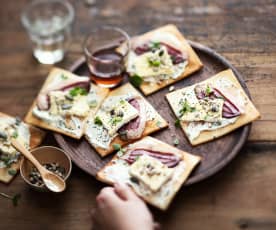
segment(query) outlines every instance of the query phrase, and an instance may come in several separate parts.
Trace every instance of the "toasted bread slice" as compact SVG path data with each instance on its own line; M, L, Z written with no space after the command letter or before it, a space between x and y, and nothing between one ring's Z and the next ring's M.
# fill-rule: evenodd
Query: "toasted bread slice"
M45 136L45 132L31 125L29 125L30 135L30 148L32 149L40 145L43 140ZM8 183L16 176L11 174L9 172L10 169L17 171L18 171L20 163L20 159L18 162L12 164L10 168L0 168L0 181L6 183ZM0 112L0 118L3 117L11 117L8 115Z
M69 132L56 126L50 124L41 119L40 119L34 115L33 116L33 111L36 106L37 100L36 98L32 105L25 118L25 122L39 127L69 136L76 139L80 139L82 137L84 130L84 124L86 120L86 117L82 118L80 117L78 118L80 121L82 125L80 134L75 134L71 132ZM63 74L66 76L74 77L75 75L72 73L68 71L58 68L53 68L49 74L44 84L41 89L42 92L54 79L54 78ZM103 100L107 95L109 91L108 89L101 88L91 83L91 88L94 89L98 99L97 104L94 108L90 109L90 114L92 114L96 112Z
M111 185L117 182L125 183L131 186L135 192L147 202L152 205L162 210L166 210L174 197L195 167L200 161L200 157L195 155L190 154L186 152L171 146L163 142L149 136L129 145L124 149L124 153L121 151L117 153L109 163L100 170L97 174L97 179L103 182ZM129 171L131 165L125 161L125 157L130 154L131 150L138 149L142 149L156 151L162 154L170 153L179 157L180 161L176 166L172 168L174 170L172 175L170 179L166 181L158 191L154 192L140 183L135 182L131 177Z
M182 46L178 48L185 51L188 53L188 63L185 68L184 72L181 73L180 76L175 79L169 78L171 79L165 80L164 80L160 83L149 83L144 81L140 86L141 91L146 95L149 95L165 87L185 78L191 74L197 71L202 68L203 65L199 58L195 52L181 33L177 28L175 25L170 24L165 26L164 26L151 31L137 37L133 37L132 41L137 40L135 41L140 40L145 41L150 40L154 34L159 33L168 33L173 35L178 39Z
M212 77L202 82L198 83L199 84L208 83L212 84L219 79L225 79L231 82L239 91L239 92L246 102L245 104L244 113L239 116L235 122L223 127L213 130L205 130L200 132L199 136L193 139L190 138L187 132L187 128L189 123L181 121L181 126L191 144L196 145L207 142L220 137L231 132L236 129L253 121L259 118L260 114L248 97L237 79L231 69L229 69L219 73ZM177 116L178 112L176 97L178 99L178 95L190 89L195 86L189 86L167 94L166 97L170 105L176 116Z
M151 119L147 120L146 124L142 137L146 136L161 129L166 128L168 125L167 121L162 118L161 116L150 104L130 83L126 83L126 84L111 91L106 98L113 96L125 95L126 94L131 93L134 95L140 96L144 102L146 107L148 111L152 111L150 113ZM114 151L113 144L118 144L122 146L134 141L135 140L129 141L125 141L123 140L118 136L113 139L108 149L101 148L94 145L90 140L88 132L88 126L89 122L88 122L87 122L85 130L85 136L88 141L96 150L99 154L103 157L113 152ZM94 116L93 115L88 118L88 121L90 120L94 120Z

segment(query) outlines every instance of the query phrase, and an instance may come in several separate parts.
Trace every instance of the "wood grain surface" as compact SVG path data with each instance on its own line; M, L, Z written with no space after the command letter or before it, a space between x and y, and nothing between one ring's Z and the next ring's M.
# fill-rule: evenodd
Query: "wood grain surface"
M121 27L131 35L138 34L168 23L175 23L188 39L202 43L214 49L226 57L238 70L244 77L251 94L253 100L263 117L252 125L249 141L234 161L218 174L203 182L187 188L183 187L167 212L163 213L153 210L154 216L162 225L164 229L186 229L193 230L204 229L209 230L218 229L229 230L243 229L266 230L276 229L276 188L275 184L276 176L276 71L276 0L253 0L249 1L235 0L216 0L212 1L198 0L174 0L166 1L128 0L124 1L96 0L94 5L87 7L84 0L75 1L71 0L76 10L76 19L74 25L74 37L66 58L57 66L67 68L81 56L81 44L85 35L93 28L98 25L107 24ZM67 192L61 195L56 195L45 193L38 193L29 189L19 176L8 186L0 184L0 191L12 194L21 193L22 197L18 207L13 207L10 201L0 198L0 229L26 229L30 230L43 229L73 230L78 229L91 229L89 211L95 204L95 198L103 185L74 166ZM41 86L51 66L40 65L33 59L28 42L28 38L20 23L20 13L28 0L1 1L0 18L0 111L13 115L24 116ZM44 144L57 145L52 135L48 134Z

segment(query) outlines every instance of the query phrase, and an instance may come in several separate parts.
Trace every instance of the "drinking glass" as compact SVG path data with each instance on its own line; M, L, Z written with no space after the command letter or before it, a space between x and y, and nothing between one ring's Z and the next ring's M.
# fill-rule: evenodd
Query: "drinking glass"
M74 10L71 4L66 1L60 0L37 0L32 2L26 7L21 16L21 20L23 25L28 33L32 44L34 57L41 63L46 64L53 64L62 60L63 58L71 36L72 23L74 18Z
M91 78L94 82L100 86L104 87L109 88L113 87L117 85L122 81L125 69L124 61L129 51L129 37L127 33L120 29L115 27L103 26L92 31L91 35L88 35L84 43L84 53L86 58L87 64L91 73Z

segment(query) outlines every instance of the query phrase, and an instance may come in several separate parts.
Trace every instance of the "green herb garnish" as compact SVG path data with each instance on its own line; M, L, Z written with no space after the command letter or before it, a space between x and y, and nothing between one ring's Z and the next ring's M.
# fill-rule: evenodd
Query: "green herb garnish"
M160 48L160 44L161 46L160 42L157 42L151 41L149 45L150 49L153 50L151 49L156 49Z
M206 95L208 96L212 91L212 90L208 84L206 90Z
M195 107L191 107L188 103L187 99L185 99L184 103L182 105L182 109L179 111L180 115L181 116L186 113L189 112L194 112L195 111Z
M7 166L5 167L10 167L13 162L12 158L10 156L2 154L1 156L0 154L0 161L1 161Z
M86 89L78 87L76 87L72 89L69 91L69 94L73 97L80 95L87 95L88 93Z
M61 79L65 80L68 79L68 76L67 76L63 74L61 75Z
M8 169L8 174L12 176L16 175L17 174L17 170L13 169Z
M139 75L135 74L135 75L129 78L130 83L135 87L137 87L137 88L142 84L143 80Z
M161 64L160 60L153 59L149 58L148 61L149 65L153 67L159 67Z
M140 156L136 156L135 159L136 162L138 160Z
M17 138L18 136L18 132L16 131L14 131L12 135L13 138Z
M121 145L120 144L116 144L116 143L112 145L114 150L118 151L121 150Z
M181 127L180 119L177 118L175 121L175 126L177 127Z
M97 100L94 100L89 102L89 106L93 108L97 106L98 105Z
M179 145L179 141L176 137L173 142L173 143L175 146Z
M101 120L97 115L94 120L94 123L98 125L102 125L102 121Z
M20 194L16 194L13 196L9 195L5 193L0 192L0 196L2 196L3 197L11 200L13 204L13 206L17 206L18 204L18 202L21 196Z
M111 124L114 125L115 125L123 120L124 119L120 116L115 116L117 117L113 117L111 120Z
M161 127L161 122L159 121L157 121L156 124L160 129Z

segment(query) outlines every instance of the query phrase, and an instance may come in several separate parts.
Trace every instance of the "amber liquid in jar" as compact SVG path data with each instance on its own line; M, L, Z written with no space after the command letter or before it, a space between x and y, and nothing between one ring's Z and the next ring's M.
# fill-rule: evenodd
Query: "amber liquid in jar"
M104 49L100 49L93 53L93 59L89 60L88 63L89 68L92 75L91 76L91 80L95 82L97 84L103 87L109 87L107 88L113 87L117 85L123 80L124 64L123 56L120 53L116 52L117 45L113 47L111 47Z

